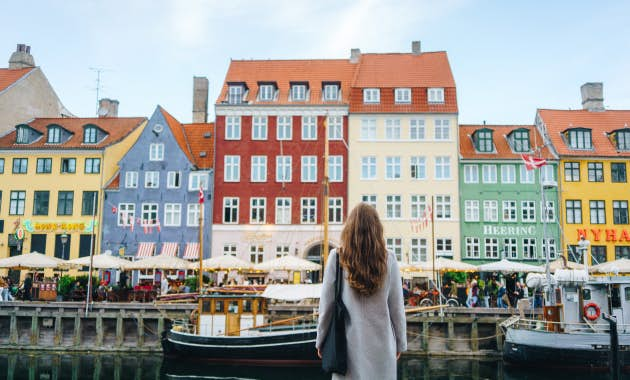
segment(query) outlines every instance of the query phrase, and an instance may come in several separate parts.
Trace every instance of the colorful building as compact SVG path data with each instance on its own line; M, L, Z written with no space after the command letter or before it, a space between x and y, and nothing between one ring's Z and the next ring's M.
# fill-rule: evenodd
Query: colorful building
M544 146L543 139L533 125L459 125L460 159L459 172L460 184L461 256L462 260L476 265L505 258L511 260L539 264L544 263L547 250L551 259L556 259L559 246L560 228L558 214L557 161L548 148ZM547 159L547 164L538 169L526 170L521 154Z
M628 204L630 196L627 174L630 155L630 110L606 110L603 105L603 83L586 83L581 88L583 110L562 110L538 109L536 116L536 125L559 158L560 176L559 186L560 192L560 218L564 233L563 244L567 248L569 260L580 261L581 252L576 245L583 235L590 243L590 265L620 258L630 258L630 227L628 215Z

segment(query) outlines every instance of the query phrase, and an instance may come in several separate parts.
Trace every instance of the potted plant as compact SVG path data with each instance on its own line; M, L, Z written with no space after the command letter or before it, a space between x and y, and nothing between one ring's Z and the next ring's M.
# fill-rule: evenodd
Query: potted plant
M57 300L60 301L67 298L72 288L73 283L75 282L74 278L66 275L65 275L61 277L60 277L57 283Z

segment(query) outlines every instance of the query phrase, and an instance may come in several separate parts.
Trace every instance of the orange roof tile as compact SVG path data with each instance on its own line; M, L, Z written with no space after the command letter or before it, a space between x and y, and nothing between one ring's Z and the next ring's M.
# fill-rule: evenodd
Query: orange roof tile
M35 149L39 150L44 149L101 149L110 145L118 142L145 122L147 118L137 117L130 117L122 118L36 118L29 122L24 123L42 134L42 137L30 144L16 144L16 129L1 137L0 138L0 149L19 149L26 150ZM48 126L52 124L56 124L73 134L68 140L59 144L47 144L47 138ZM107 137L95 144L83 144L83 127L89 124L95 125L107 133Z
M191 153L194 157L196 166L200 169L209 169L214 167L214 145L215 133L214 129L215 125L214 123L195 123L193 124L184 124L183 126L191 149Z
M513 152L508 142L507 137L512 131L519 129L527 129L530 134L530 143L532 150L535 150L543 145L543 139L534 125L467 125L461 124L459 127L459 137L460 155L462 159L520 159L522 153ZM490 153L479 153L475 148L472 137L475 132L482 129L489 129L493 131L493 141L496 152ZM556 159L547 146L542 149L542 156L547 159Z
M158 106L160 111L163 115L168 125L172 132L174 137L180 148L188 158L192 164L196 162L190 151L190 147L185 133L182 124L163 108L160 106Z
M413 88L422 87L456 87L446 52L427 52L422 54L400 53L378 54L367 53L361 55L360 63L353 86L363 88L375 87L380 88L409 87Z
M617 157L621 156L630 157L630 152L626 151L618 151L608 135L610 133L616 130L626 127L630 127L630 110L607 110L599 112L593 112L586 110L560 110L540 109L536 112L544 124L548 135L554 147L560 156L600 156ZM593 150L579 150L571 149L563 137L563 132L572 128L585 128L593 130L591 134L593 146Z
M120 185L120 174L121 173L117 172L116 173L109 183L106 184L105 189L110 190L118 190Z
M16 82L32 70L35 68L30 67L32 68L16 69L0 68L0 91L4 90Z

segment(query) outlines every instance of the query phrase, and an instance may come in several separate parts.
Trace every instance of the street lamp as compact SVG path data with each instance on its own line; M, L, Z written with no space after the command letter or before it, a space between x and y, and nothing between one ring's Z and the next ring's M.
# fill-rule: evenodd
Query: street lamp
M65 247L68 241L68 236L65 232L60 236L60 240L62 245L62 259L66 260L65 255Z

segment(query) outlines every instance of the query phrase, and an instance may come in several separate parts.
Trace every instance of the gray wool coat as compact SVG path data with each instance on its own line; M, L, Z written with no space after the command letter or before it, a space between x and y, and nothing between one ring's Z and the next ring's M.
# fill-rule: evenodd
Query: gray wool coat
M348 370L345 376L334 374L333 379L385 380L396 379L396 353L406 351L407 346L406 331L406 321L399 268L394 254L388 253L388 269L383 286L370 296L361 295L347 284L347 274L344 270L342 299L348 311L349 317L345 322L348 347ZM321 349L324 340L331 320L334 303L337 252L333 249L330 253L324 274L319 309L318 332L316 342L316 348Z

